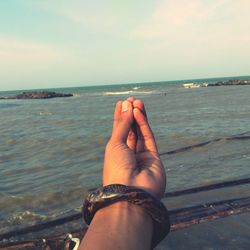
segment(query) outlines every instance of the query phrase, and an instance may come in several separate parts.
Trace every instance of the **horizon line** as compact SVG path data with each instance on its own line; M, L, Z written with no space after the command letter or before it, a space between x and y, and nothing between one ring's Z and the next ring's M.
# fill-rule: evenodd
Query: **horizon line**
M234 78L238 78L249 77L250 79L250 75L242 75L240 76L234 76L214 77L210 77L198 78L178 79L167 80L153 81L132 82L114 83L108 83L100 84L100 83L89 85L85 85L65 86L61 87L59 86L55 87L43 88L44 87L38 88L31 88L15 89L11 89L1 90L0 88L0 92L16 91L33 90L45 90L54 89L79 88L83 88L108 86L127 85L139 84L162 83L180 82L191 81L196 80L194 81L203 80L221 79Z

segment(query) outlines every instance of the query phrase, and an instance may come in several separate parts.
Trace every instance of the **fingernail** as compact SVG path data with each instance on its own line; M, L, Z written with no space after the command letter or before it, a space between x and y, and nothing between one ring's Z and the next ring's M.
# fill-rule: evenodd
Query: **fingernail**
M127 111L129 106L129 102L127 101L123 101L122 106L122 112L126 112Z

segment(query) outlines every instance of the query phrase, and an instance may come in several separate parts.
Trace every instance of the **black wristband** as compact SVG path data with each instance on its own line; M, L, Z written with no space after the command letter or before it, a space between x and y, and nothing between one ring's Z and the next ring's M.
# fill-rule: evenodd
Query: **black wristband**
M151 246L152 249L167 235L170 230L170 223L168 213L166 208L162 202L149 193L142 189L127 186L119 184L113 184L106 186L102 187L90 192L87 196L84 203L83 208L83 215L86 223L90 224L96 212L100 209L119 201L126 201L139 206L143 207L148 214L152 217L154 223L154 227Z

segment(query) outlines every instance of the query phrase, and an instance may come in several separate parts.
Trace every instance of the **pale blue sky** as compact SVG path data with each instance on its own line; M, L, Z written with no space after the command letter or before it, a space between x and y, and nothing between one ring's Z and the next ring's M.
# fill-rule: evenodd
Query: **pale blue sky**
M132 82L158 81L225 76L250 75L250 0L129 0L125 1L109 0L93 0L89 1L81 0L68 1L64 0L2 0L0 4L0 90L15 89L78 86L104 84L116 84Z

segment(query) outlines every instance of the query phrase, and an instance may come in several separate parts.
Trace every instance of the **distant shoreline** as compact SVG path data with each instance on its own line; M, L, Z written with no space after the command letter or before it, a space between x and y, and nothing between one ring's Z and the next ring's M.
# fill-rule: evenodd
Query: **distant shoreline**
M11 99L45 99L58 98L67 97L71 97L74 95L70 93L60 93L44 91L33 91L31 92L23 92L14 96L0 97L0 99L8 100Z

